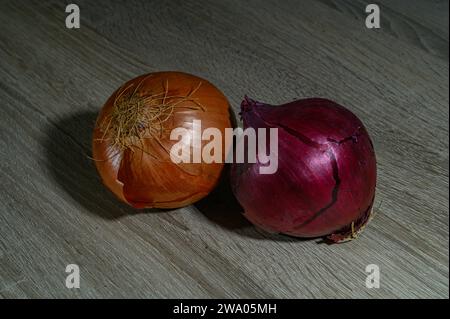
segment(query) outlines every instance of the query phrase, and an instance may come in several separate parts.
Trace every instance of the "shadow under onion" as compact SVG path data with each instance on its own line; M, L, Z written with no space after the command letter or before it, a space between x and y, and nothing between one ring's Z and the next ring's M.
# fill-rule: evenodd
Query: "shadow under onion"
M198 211L202 213L207 219L227 230L235 233L242 237L246 237L261 240L287 241L290 242L298 241L300 239L280 234L272 234L260 229L259 229L249 222L243 215L243 209L237 201L232 191L229 179L229 166L227 165L224 170L220 181L214 190L206 197L200 201L194 204Z
M50 127L47 134L47 139L45 143L46 161L46 165L53 179L58 185L63 190L74 200L85 208L88 212L101 218L113 220L129 215L135 215L140 213L159 212L164 211L153 209L137 210L120 201L103 185L95 167L94 161L90 158L91 154L92 133L98 113L93 111L86 111L73 114L53 123Z

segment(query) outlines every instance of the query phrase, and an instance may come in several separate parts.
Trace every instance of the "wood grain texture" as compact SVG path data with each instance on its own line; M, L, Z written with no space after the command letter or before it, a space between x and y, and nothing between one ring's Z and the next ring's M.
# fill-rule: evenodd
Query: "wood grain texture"
M448 142L449 68L448 57L448 1L381 1L382 28L370 31L364 27L365 2L348 0L226 1L77 1L81 9L81 29L72 31L65 28L65 1L0 1L0 96L2 115L0 119L0 298L72 297L101 298L209 297L380 298L448 298ZM351 109L362 119L372 136L377 154L379 174L374 220L359 239L346 244L329 246L317 240L297 240L289 237L270 235L256 229L244 220L225 180L214 193L196 205L173 211L136 211L121 204L101 185L93 164L89 159L91 132L97 112L110 94L126 80L141 74L159 70L181 70L207 78L224 91L236 113L244 94L273 104L296 98L318 96L331 98ZM74 263L81 268L81 288L70 290L65 287L65 266ZM381 271L381 288L366 289L366 264L378 264Z

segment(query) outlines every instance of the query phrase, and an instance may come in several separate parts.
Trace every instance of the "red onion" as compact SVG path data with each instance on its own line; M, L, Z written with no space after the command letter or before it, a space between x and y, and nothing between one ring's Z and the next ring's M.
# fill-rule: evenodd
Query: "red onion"
M300 237L319 237L328 235L328 239L334 242L342 242L356 237L370 219L374 200L376 181L376 160L372 142L362 122L349 110L330 100L318 98L304 99L278 106L272 106L254 101L246 97L241 106L241 112L244 128L278 128L278 170L273 174L261 174L259 168L262 164L258 160L254 163L232 164L231 179L234 193L244 210L246 218L256 225L268 231Z

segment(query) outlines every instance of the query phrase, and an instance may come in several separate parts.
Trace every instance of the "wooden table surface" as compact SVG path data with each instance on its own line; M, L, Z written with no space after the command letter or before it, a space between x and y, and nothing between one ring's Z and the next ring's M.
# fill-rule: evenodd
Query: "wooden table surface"
M448 1L381 0L381 29L367 29L364 22L366 2L349 0L185 1L76 1L81 10L81 29L65 28L65 1L11 1L0 1L0 177L0 296L6 298L70 297L104 298L205 297L384 298L449 297L448 274L448 174L449 58ZM102 185L89 155L92 128L97 113L109 95L126 80L141 74L161 70L180 70L209 79L223 91L236 112L244 95L275 104L298 98L317 96L330 98L348 107L364 121L374 141L378 162L378 187L375 208L376 216L359 239L340 245L327 245L318 240L300 240L257 230L243 218L225 180L214 193L196 205L172 211L136 211L118 202ZM65 285L67 264L80 265L80 289L68 289ZM379 265L380 289L366 287L366 266L370 264Z

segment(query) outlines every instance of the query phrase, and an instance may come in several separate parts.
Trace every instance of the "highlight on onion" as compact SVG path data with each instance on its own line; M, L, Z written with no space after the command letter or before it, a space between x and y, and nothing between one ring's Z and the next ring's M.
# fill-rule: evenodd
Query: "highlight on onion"
M376 185L376 160L372 142L362 122L349 110L330 100L318 98L303 99L282 105L274 106L257 102L246 97L241 105L241 116L244 128L278 128L278 170L273 174L260 174L260 163L233 163L231 171L231 179L233 192L243 208L245 217L258 226L267 231L308 238L325 236L333 242L342 242L355 238L360 233L371 217Z
M104 184L121 200L137 208L177 208L196 202L208 194L218 182L224 164L218 162L208 163L176 163L171 159L170 152L173 145L179 141L170 139L171 131L175 128L185 128L186 134L192 134L194 120L201 120L202 130L209 127L218 128L223 134L224 128L231 127L228 100L214 85L203 79L189 74L177 72L159 72L140 76L127 82L110 97L100 112L94 129L92 147L95 164ZM206 141L188 147L202 148Z

